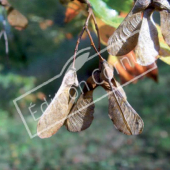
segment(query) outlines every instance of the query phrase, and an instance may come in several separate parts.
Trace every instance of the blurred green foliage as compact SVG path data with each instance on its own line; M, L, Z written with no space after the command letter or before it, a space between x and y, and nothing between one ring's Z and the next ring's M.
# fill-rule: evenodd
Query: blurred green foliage
M69 169L77 170L96 169L101 170L105 169L112 170L170 170L170 131L169 96L170 92L169 85L170 83L169 66L159 62L160 79L159 84L155 84L152 80L146 79L140 80L139 84L131 84L125 87L129 101L142 117L145 123L145 128L143 133L139 136L127 136L118 132L114 127L108 116L108 100L104 99L96 103L95 118L91 127L86 131L76 134L67 132L64 127L52 138L43 140L38 138L30 139L21 119L12 101L34 87L55 76L60 72L63 66L73 54L78 34L82 28L85 19L83 15L78 15L75 20L67 24L64 21L65 7L60 4L59 1L53 0L48 1L42 0L27 1L19 0L14 0L10 2L29 19L29 25L26 30L19 32L7 25L10 51L9 56L9 63L6 57L4 42L2 38L0 42L0 141L0 169L5 170L18 170L22 169L27 170L60 170L71 170ZM113 8L118 12L122 11L127 13L130 9L132 0L125 1L107 0L100 1L90 0L97 15L101 16L105 22L107 18L107 11ZM85 79L90 75L92 70L98 66L97 60L93 60L82 68L78 73L80 81ZM46 94L55 94L61 82L61 78L52 84L40 91ZM27 116L26 120L33 126L35 125L23 104L22 111ZM42 29L41 24L47 20L52 20L53 24L45 29ZM97 98L106 93L100 88L95 91L94 97ZM84 47L89 47L90 43L88 39L84 39L80 45L80 49ZM105 3L105 14L101 12L103 6L98 6L98 3ZM72 35L71 39L66 38L68 33ZM106 52L103 57L107 58L108 54ZM115 16L112 22L115 22ZM93 34L94 39L96 34Z

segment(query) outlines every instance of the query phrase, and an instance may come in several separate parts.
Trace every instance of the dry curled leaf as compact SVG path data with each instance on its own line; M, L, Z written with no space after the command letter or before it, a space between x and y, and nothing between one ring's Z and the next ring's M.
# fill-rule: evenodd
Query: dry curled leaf
M82 93L78 99L78 100L74 105L65 123L66 127L67 127L68 131L75 132L79 132L85 130L90 127L91 123L92 125L94 110L95 106L93 102L93 92L97 86L97 85L94 80L97 80L99 76L99 74L97 71L94 76L94 77L92 76L87 80L84 88Z
M109 100L109 116L112 121L117 129L125 134L130 135L136 135L140 134L143 130L144 125L143 121L140 117L127 101L126 96L124 91L118 89L117 86L117 82L116 82L113 77L111 81L110 78L112 78L107 75L112 75L108 72L111 72L110 67L107 66L107 64L106 64L104 65L103 65L101 74L103 74L99 77L103 77L104 70L107 70L106 77L103 84L102 85L103 88L107 91ZM106 82L105 80L108 78L108 79Z
M74 103L75 97L75 92L74 90L72 95L71 92L73 86L78 86L78 82L77 77L75 70L69 70L64 77L62 84L60 88L52 101L43 114L40 119L38 123L37 129L37 133L40 138L46 138L50 137L56 133L61 127L64 123Z
M141 28L138 40L138 43L135 49L136 59L137 59L137 63L143 66L146 66L151 64L155 62L156 58L159 54L159 48L160 50L158 35L157 29L154 23L152 18L153 10L154 9L148 9L144 11L144 14Z

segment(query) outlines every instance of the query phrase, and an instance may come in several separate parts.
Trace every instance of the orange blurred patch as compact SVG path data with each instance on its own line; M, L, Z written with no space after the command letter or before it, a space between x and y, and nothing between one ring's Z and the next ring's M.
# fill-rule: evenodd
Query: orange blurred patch
M45 20L39 23L39 25L42 30L46 30L46 29L54 24L55 23L51 20L47 19L48 20Z
M74 1L69 3L65 13L65 18L64 22L68 23L69 22L73 20L79 13L84 7L84 5L78 1L76 0Z
M120 12L120 16L124 18L126 17L128 13L122 12Z
M38 99L43 100L44 100L45 97L46 99L46 95L44 93L40 92L39 92L36 94Z
M65 37L66 35L66 39L71 40L73 37L74 36L70 33L66 33Z
M110 56L109 55L108 61L116 70L119 75L120 75L120 80L121 78L122 83L125 83L129 81L151 69L154 67L154 64L153 64L149 66L140 66L140 65L136 63L136 59L135 54L133 51L131 52L125 56L120 57ZM152 79L156 82L158 82L158 69L154 69L144 76L146 77L146 76ZM133 82L136 83L137 81Z

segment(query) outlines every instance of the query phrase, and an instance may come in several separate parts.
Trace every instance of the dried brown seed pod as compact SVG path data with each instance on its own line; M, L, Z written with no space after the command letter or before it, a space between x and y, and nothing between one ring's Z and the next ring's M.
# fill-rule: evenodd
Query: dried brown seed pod
M144 10L151 4L151 0L136 0L136 1L132 10L133 12L134 13L139 12Z
M139 34L138 43L135 49L137 63L143 66L151 65L151 64L155 62L156 58L159 54L160 45L159 44L158 34L157 29L153 21L152 16L153 13L153 9L146 9L144 12L144 14L141 29Z
M126 96L126 94L121 86L114 78L114 70L113 66L109 64L105 59L102 63L101 61L100 68L101 69L100 76L100 81L103 82L103 80L105 85L104 86L108 88L106 89L112 90L111 86L110 88L110 83L113 83L114 86L118 88L121 93L124 97L124 98L128 98Z
M109 54L110 54L114 56L121 56L125 55L134 49L137 43L139 34L138 31L140 30L142 18L142 14L141 12L133 14L131 11L128 15L111 37L109 38L108 45L108 50Z
M115 79L110 77L108 79L108 75L110 75L110 72L113 72L113 70L110 66L109 68L107 62L103 62L100 78L106 76L101 86L107 91L109 100L109 116L112 121L117 129L125 134L130 135L136 135L140 134L143 130L144 125L143 121L133 108L131 106L128 102L127 99L126 95L124 91L116 81ZM104 72L108 72L105 74L103 74L104 71L102 70L107 70Z
M153 5L155 8L155 9L159 11L164 10L170 10L170 2L167 0L153 0Z
M76 72L75 70L69 70L64 77L62 84L60 88L52 101L41 117L38 123L37 129L37 133L40 138L48 138L55 134L61 127L64 123L74 103L74 98L73 94L70 94L70 90L71 90L73 86L78 86L78 82Z
M124 90L120 84L119 82L118 82L114 79L112 79L112 85L117 88L124 98L125 99L127 100L127 98L126 94ZM111 88L110 90L112 90Z
M91 123L92 125L94 110L95 106L93 102L93 92L97 86L96 81L99 82L99 72L96 72L94 75L87 79L86 84L83 90L83 92L80 96L78 100L74 105L65 123L66 126L68 131L73 132L79 132L85 130L90 127Z
M123 95L121 91L119 90L112 84L112 90L108 89L108 84L107 82L101 86L107 91L109 100L109 116L116 128L121 132L127 135L137 135L142 133L144 125L143 121L141 118L131 106Z
M167 44L170 46L170 12L166 11L168 10L164 10L160 12L161 18L161 28L162 34Z
M142 19L142 11L148 7L151 2L151 0L137 0L132 10L131 11L120 25L109 39L108 44L108 53L114 56L121 56L125 55L134 49L137 44L138 41L139 31L141 27Z
M106 60L105 60L101 62L100 65L100 71L101 69L100 78L101 82L102 80L107 81L112 80L112 79L114 76L114 71L113 66L109 64Z

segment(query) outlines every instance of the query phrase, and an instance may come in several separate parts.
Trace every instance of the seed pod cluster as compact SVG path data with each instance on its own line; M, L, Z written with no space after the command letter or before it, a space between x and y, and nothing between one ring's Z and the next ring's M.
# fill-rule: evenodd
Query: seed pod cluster
M142 119L141 118L131 106L128 102L127 99L126 95L123 89L119 84L114 78L113 69L106 61L103 61L100 66L100 72L96 72L95 76L95 81L91 77L87 80L87 84L91 86L89 86L90 88L88 92L86 88L84 88L83 92L80 96L77 103L74 105L73 110L70 114L70 116L67 120L65 126L66 124L67 129L72 132L79 132L88 128L89 128L93 120L94 107L92 94L94 90L97 86L96 82L105 89L108 94L109 102L109 116L116 128L121 132L127 135L136 135L140 134L143 130L144 124ZM89 105L88 106L89 103L85 101L88 97L89 101L93 103ZM82 103L86 104L88 105L83 105Z
M143 129L144 125L142 120L140 117L127 101L126 95L123 89L120 85L114 78L113 66L110 66L105 60L100 63L99 71L96 71L92 76L88 78L82 91L76 102L74 97L70 97L69 90L74 86L78 86L76 73L75 70L70 70L65 76L61 86L58 92L51 103L42 116L39 120L37 130L39 137L46 138L50 137L56 133L61 127L61 126L65 125L68 131L73 132L80 132L89 128L92 123L94 118L93 113L94 115L94 109L95 107L93 99L93 93L95 89L99 86L103 87L108 94L109 102L109 116L116 128L121 132L128 135L137 135L141 133ZM74 96L74 93L70 96Z
M152 15L154 11L159 11L161 15L161 28L163 36L167 44L170 46L170 11L170 4L169 0L136 0L135 4L131 11L110 38L108 42L108 51L111 55L116 56L122 56L127 54L131 51L134 50L136 54L137 59L137 63L143 66L147 66L153 64L157 58L159 54L160 47L158 37L158 33L154 22L152 18Z

